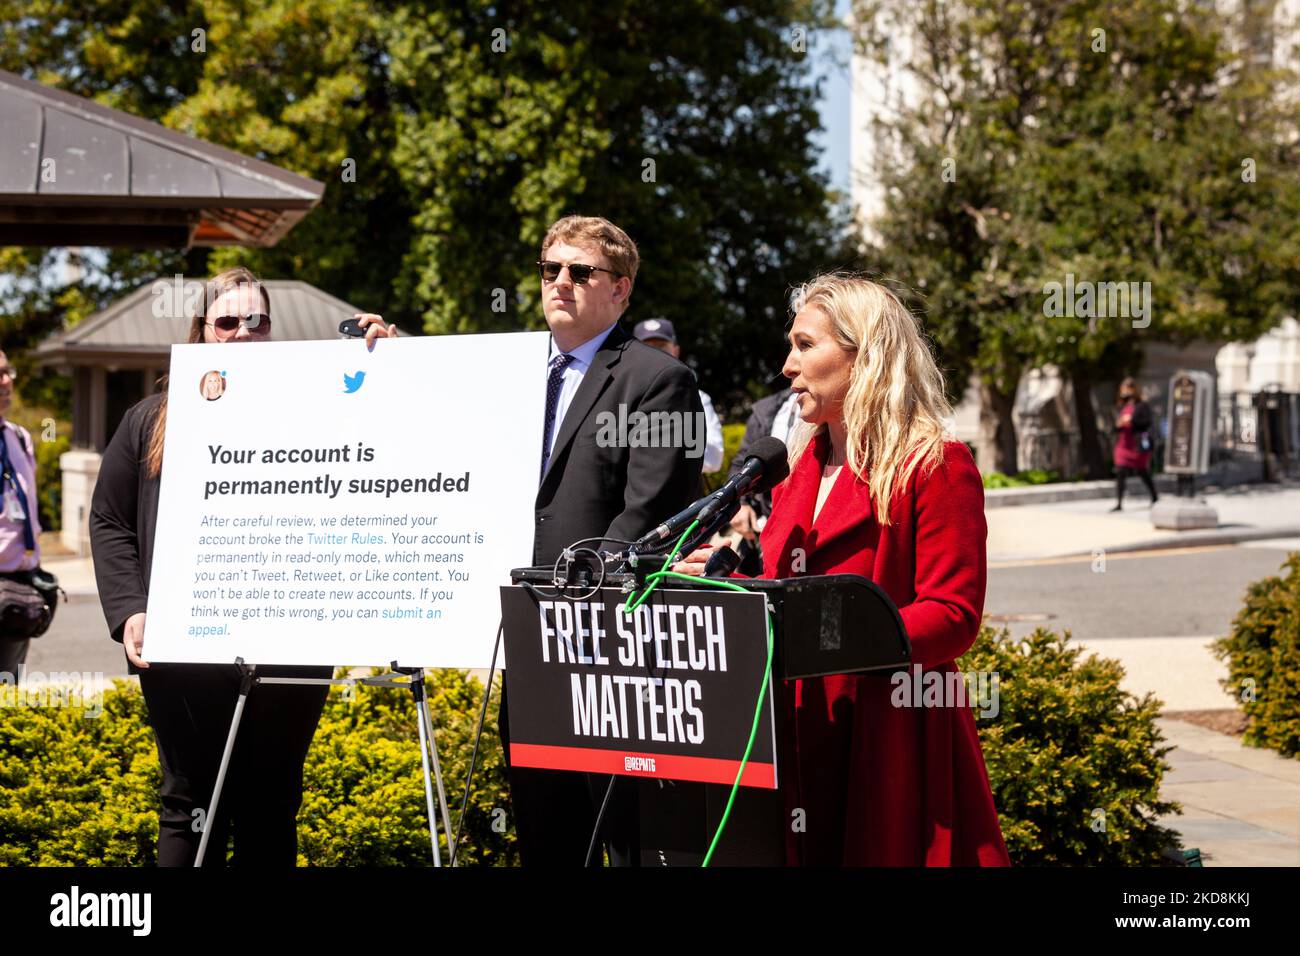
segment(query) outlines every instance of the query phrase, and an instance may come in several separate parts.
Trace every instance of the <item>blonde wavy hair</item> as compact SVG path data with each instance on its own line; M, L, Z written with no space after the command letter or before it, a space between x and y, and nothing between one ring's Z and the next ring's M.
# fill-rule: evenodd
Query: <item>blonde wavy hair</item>
M944 461L945 422L953 413L945 395L943 376L916 320L894 293L880 284L856 275L838 273L821 275L793 290L792 313L815 307L829 317L838 344L854 354L844 409L847 437L847 464L856 476L868 484L879 524L889 525L889 502L919 466L930 470ZM800 423L790 441L791 469L819 431L826 427Z

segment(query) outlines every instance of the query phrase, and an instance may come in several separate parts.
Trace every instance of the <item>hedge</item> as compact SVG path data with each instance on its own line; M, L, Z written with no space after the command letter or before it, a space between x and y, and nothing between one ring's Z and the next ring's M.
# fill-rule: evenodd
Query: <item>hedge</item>
M1300 756L1300 552L1291 552L1281 567L1286 575L1268 577L1250 585L1243 605L1234 620L1229 635L1216 641L1213 646L1217 656L1228 663L1228 676L1219 683L1240 705L1248 720L1244 736L1245 743L1272 749L1287 757Z
M998 675L997 716L977 719L994 797L1012 861L1019 865L1154 865L1177 837L1155 819L1178 808L1157 798L1167 750L1154 723L1160 704L1149 695L1139 700L1120 689L1121 667L1114 661L1082 656L1062 635L1040 630L1021 642L986 627L959 667ZM105 696L103 716L90 719L74 708L11 707L14 689L0 686L0 865L140 865L153 863L159 770L138 687L119 681ZM409 691L358 687L350 693L332 689L305 767L305 800L299 819L299 858L302 865L430 865L419 752ZM495 713L490 707L460 859L467 865L514 865L518 861ZM458 811L483 690L480 682L459 671L430 671L430 700L453 821Z
M1008 631L985 628L958 666L964 672L983 672L998 675L998 713L991 718L976 718L992 791L1009 853L1015 865L1076 865L1137 866L1162 864L1162 851L1181 846L1176 832L1158 824L1157 817L1181 811L1177 804L1159 800L1159 784L1170 765L1163 758L1173 747L1161 746L1162 736L1155 722L1162 705L1150 693L1139 699L1119 687L1124 672L1119 662L1091 655L1084 660L1080 647L1068 643L1069 631L1060 634L1040 628L1023 640L1010 640Z

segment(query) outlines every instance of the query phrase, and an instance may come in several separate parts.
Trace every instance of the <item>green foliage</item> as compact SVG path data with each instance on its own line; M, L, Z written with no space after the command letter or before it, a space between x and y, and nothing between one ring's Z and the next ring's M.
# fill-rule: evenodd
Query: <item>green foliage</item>
M1037 468L1019 472L1015 475L1011 476L995 471L983 475L983 484L986 489L997 488L1022 487L1057 482L1062 479L1058 471Z
M540 286L532 266L548 223L566 213L600 214L622 225L638 244L642 261L627 317L670 316L705 381L723 405L750 381L767 379L781 355L786 289L828 265L835 234L812 141L818 122L806 58L790 41L793 28L821 25L830 6L818 0L754 0L738 6L694 0L683 5L577 0L561 19L546 5L474 1L459 9L406 7L390 20L394 84L405 106L396 161L417 205L416 230L397 289L434 332L541 327ZM497 289L506 292L507 311L490 310Z
M954 391L960 394L973 370L999 396L1013 397L1022 369L1053 362L1076 386L1136 371L1147 343L1253 338L1293 310L1300 246L1300 171L1287 92L1294 93L1295 74L1259 67L1247 17L1177 0L1091 0L1084 2L977 0L854 0L858 50L870 59L901 47L912 55L894 65L919 92L919 100L880 119L882 208L875 242L863 252L866 266L897 278L911 304L923 311ZM1150 327L1134 328L1130 317L1048 315L1046 283L1064 283L1068 273L1085 282L1151 282ZM1245 31L1249 40L1234 50L1231 38ZM1009 402L1002 425L1011 428Z
M138 866L154 862L158 827L157 793L161 780L153 735L146 722L144 701L137 688L120 681L102 697L102 712L97 707L39 706L9 685L0 685L0 866Z
M1139 700L1119 689L1122 672L1117 662L1080 655L1062 636L1041 630L1020 642L985 627L959 667L999 675L999 713L977 722L996 805L1012 861L1021 865L1152 865L1177 837L1154 820L1179 808L1157 798L1167 750L1154 723L1160 705L1149 695ZM14 706L13 689L0 687L0 865L146 865L154 862L159 776L155 747L138 686L119 681L103 698L103 716L90 719L74 708ZM430 864L418 739L408 690L357 688L348 693L332 689L306 762L304 803L299 817L299 862L305 865L426 865ZM467 865L512 865L518 861L494 706L490 706L459 858ZM430 671L430 705L453 822L457 819L484 688L464 671ZM1095 829L1097 809L1104 812L1105 831Z
M1150 693L1139 699L1119 688L1123 670L1117 662L1092 655L1082 661L1080 648L1068 644L1068 632L1062 635L1039 628L1022 641L1009 640L1009 631L985 628L958 666L963 672L988 672L998 676L999 709L995 717L976 719L996 807L1013 865L1151 866L1159 863L1163 849L1178 842L1176 833L1159 825L1156 817L1181 810L1177 805L1159 800L1160 781L1169 767L1155 721L1161 705Z
M155 744L138 685L120 681L103 695L103 715L73 707L23 706L14 688L0 684L0 865L149 865L155 861L160 777ZM329 697L304 768L305 797L299 816L299 862L304 865L431 865L415 709L407 689L355 688L348 696L335 687ZM465 864L506 865L518 862L494 707L490 707L458 859ZM457 821L483 692L482 684L462 671L431 671L426 684L452 820ZM446 861L446 837L440 834Z
M703 481L707 494L715 491L726 482L731 463L743 440L746 426L741 423L723 424L724 454L721 468L716 472L703 475Z
M792 33L830 24L827 0L752 0L740 6L699 0L673 5L580 0L558 18L548 5L491 2L422 3L381 0L267 0L253 7L214 0L149 5L136 0L0 0L0 66L323 181L323 203L274 248L110 253L103 274L77 284L78 302L60 301L54 252L12 249L0 270L23 281L0 318L4 340L20 352L76 316L160 275L205 273L241 262L268 278L297 278L395 321L407 331L491 331L541 327L540 286L533 266L546 225L567 212L603 215L625 227L641 247L642 264L628 320L659 314L673 318L702 375L723 406L780 362L787 287L833 264L837 232L824 175L816 168L817 85ZM193 50L195 29L206 30L206 51Z
M431 862L424 791L414 706L406 689L355 688L350 695L332 689L304 770L305 799L299 818L299 858L303 865L429 866ZM482 738L458 862L467 865L507 865L518 862L503 757L496 726L496 707L491 705ZM483 692L482 683L459 670L427 671L430 706L445 788L454 822L458 819ZM445 863L447 845L445 835L440 835ZM494 703L500 696L499 681L493 692Z
M1291 552L1283 565L1285 575L1269 577L1251 584L1244 603L1233 622L1231 633L1213 644L1216 655L1228 663L1229 675L1220 682L1225 690L1239 701L1249 721L1244 736L1246 743L1273 749L1288 757L1300 756L1300 552Z
M61 529L62 475L58 458L70 449L70 427L61 430L53 441L47 442L39 440L39 433L34 433L37 464L37 491L41 528L46 531L56 531Z

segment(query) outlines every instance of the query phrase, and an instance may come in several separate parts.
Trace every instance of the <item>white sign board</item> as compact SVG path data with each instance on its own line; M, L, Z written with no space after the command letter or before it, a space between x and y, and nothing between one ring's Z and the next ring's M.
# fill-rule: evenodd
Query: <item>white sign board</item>
M538 332L384 339L370 352L361 340L173 346L162 480L147 613L145 659L165 662L352 665L488 668L500 614L499 590L512 568L531 563L535 494L541 449L548 334Z

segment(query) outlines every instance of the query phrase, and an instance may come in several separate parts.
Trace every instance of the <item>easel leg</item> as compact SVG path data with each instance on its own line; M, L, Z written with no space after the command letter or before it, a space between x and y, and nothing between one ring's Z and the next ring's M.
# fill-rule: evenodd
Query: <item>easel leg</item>
M426 807L434 866L441 867L441 856L438 838L437 811L435 807L433 789L433 775L437 775L437 788L442 801L443 816L449 845L452 837L440 769L432 734L432 724L429 716L423 668L400 668L395 660L391 665L394 672L408 675L410 688L416 708L426 800Z
M255 667L246 666L242 658L237 658L236 663L241 670L241 681L239 694L223 753L212 796L203 823L202 833L194 867L202 867L212 827L214 826L220 798L246 702L254 682Z
M446 796L431 716L428 707L427 696L422 694L422 698L417 705L424 728L422 739L428 742L429 757L432 764L437 791L442 814L444 831L447 835L450 845L454 832L451 824L448 801ZM423 671L420 675L421 685L423 682Z
M416 700L418 731L419 735L426 802L426 810L428 819L433 863L436 868L441 866L441 857L438 839L437 815L434 804L433 788L431 778L428 739L424 713L428 703L424 699L422 682L412 681L411 688Z

